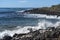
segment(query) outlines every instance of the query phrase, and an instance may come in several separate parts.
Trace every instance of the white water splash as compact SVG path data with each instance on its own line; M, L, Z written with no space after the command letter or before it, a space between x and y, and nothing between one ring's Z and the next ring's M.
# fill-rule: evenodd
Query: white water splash
M47 27L51 27L56 26L54 27L60 26L60 22L57 22L54 24L50 22L43 20L43 21L38 23L38 26L27 26L22 28L19 26L16 27L19 29L15 30L10 31L12 30L6 30L2 32L0 32L0 38L4 38L2 37L7 34L11 36L13 36L16 32L17 34L22 33L28 33L29 32L28 28L32 28L33 30L44 29Z
M15 27L18 28L16 30L12 30L11 32L11 30L7 30L0 32L0 38L1 38L5 37L3 36L7 34L11 36L13 36L16 32L17 34L22 33L28 33L29 32L28 28L32 28L33 30L44 29L47 27L55 27L60 26L60 21L59 21L54 24L48 21L43 20L41 21L39 20L38 26L26 26L22 28L19 26ZM51 17L50 20L51 18L56 19L60 19L55 17L57 16L50 16L48 18L48 16L44 15L45 16L39 16L40 17L46 17L48 20L49 18L50 17ZM38 17L38 13L37 15Z

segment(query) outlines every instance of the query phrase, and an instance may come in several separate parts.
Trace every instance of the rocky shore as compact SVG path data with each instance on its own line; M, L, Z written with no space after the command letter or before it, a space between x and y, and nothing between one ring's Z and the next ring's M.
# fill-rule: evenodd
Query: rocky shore
M13 37L7 35L2 38L4 39L0 39L1 40L60 40L60 27L54 28L56 27L49 27L45 29L41 29L34 31L30 28L29 30L31 31L28 33L16 34L13 35Z
M60 16L60 4L58 5L52 5L51 7L47 7L37 8L32 8L34 9L24 11L24 12L36 14L42 14L51 15L55 15Z

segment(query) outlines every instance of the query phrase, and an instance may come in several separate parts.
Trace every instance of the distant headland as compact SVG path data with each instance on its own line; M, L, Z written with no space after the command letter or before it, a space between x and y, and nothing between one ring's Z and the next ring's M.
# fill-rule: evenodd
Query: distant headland
M52 15L57 15L57 17L60 16L60 4L56 5L52 5L51 7L47 7L37 8L32 8L34 9L23 11L26 12L37 14L35 13L40 14Z

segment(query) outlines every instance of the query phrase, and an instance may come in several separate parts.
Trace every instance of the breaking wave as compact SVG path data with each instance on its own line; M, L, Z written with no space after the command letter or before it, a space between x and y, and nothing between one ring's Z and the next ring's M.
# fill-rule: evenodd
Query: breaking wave
M28 33L29 32L28 28L32 28L33 30L44 29L47 27L55 27L60 26L60 21L57 22L53 24L52 22L47 21L43 20L42 22L39 20L40 21L37 26L27 26L23 27L17 26L15 30L5 30L1 32L0 33L0 38L3 38L5 36L3 35L8 35L13 36L16 32L17 34L22 33Z
M32 28L34 32L35 30L38 30L38 29L44 29L48 27L57 27L60 26L60 16L58 17L56 15L55 16L50 15L49 17L48 15L42 15L42 14L33 14L31 13L31 14L28 14L28 13L24 14L25 16L24 17L25 17L23 20L22 18L13 18L13 17L16 17L19 16L19 14L17 15L17 12L20 13L20 12L24 12L25 10L29 10L29 9L0 9L0 26L2 23L3 25L8 24L10 26L12 23L13 25L17 25L17 24L20 25L20 26L16 26L16 27L14 27L15 29L12 30L9 30L9 29L4 29L5 26L7 28L5 25L4 27L2 27L0 29L4 29L3 31L0 31L0 38L3 38L5 35L10 35L10 36L13 36L15 33L20 34L20 33L28 33L29 31L28 28ZM36 26L29 26L35 24ZM41 20L38 20L38 18L41 19ZM37 21L36 20L38 20L38 23L36 23ZM33 18L37 18L37 19L33 19ZM7 17L7 18L4 18L4 17ZM8 18L11 17L11 19ZM24 27L21 26L23 25ZM10 10L12 10L11 12ZM27 18L29 18L28 20ZM37 26L36 24L38 24ZM24 25L26 25L25 27ZM30 18L32 18L30 19ZM41 21L41 20L43 20ZM27 25L29 25L27 26ZM19 10L19 11L18 11ZM17 15L17 16L16 16ZM2 17L3 17L3 18ZM26 19L25 19L26 18ZM33 20L32 19L33 19ZM36 24L35 23L36 23ZM13 27L13 26L12 27Z

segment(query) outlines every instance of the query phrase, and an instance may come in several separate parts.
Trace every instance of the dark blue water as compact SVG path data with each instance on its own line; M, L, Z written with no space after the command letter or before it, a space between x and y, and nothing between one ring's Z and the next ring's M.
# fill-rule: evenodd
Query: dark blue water
M27 26L37 26L38 24L38 20L40 19L32 18L34 19L30 18L26 18L16 17L13 15L15 17L12 17L12 15L13 13L16 14L16 11L27 10L29 8L0 8L0 31L2 27L2 31L3 30L7 29L12 28L12 29L18 26L24 27ZM7 17L10 15L11 17Z
M19 30L17 28L19 26L19 28L22 27L23 28L23 27L38 27L38 28L41 28L41 27L44 28L44 27L50 26L56 24L56 23L59 24L60 21L60 19L46 19L46 18L22 18L22 17L18 17L17 16L15 17L15 15L12 15L12 14L16 14L16 11L22 11L22 10L26 10L31 8L0 8L0 32L2 32L2 33L0 33L0 34L2 34L2 35L0 35L1 36L3 35L3 33L8 33L8 32L12 32L15 33L15 30L18 30L19 31L19 30L25 30L26 28L23 29L19 29ZM13 31L10 31L10 30L13 30ZM10 15L11 17L8 16ZM5 30L7 30L6 32ZM45 25L47 25L45 26ZM9 30L9 31L8 30Z

